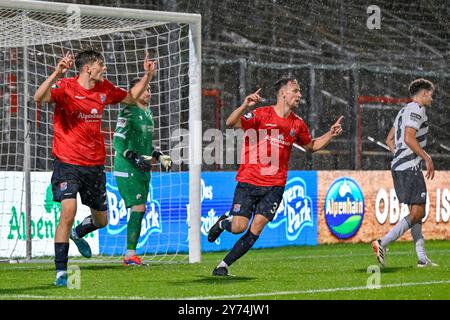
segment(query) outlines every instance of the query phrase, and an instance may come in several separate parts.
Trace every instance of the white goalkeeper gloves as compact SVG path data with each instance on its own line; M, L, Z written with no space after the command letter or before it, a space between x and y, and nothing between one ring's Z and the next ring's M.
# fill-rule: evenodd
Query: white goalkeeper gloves
M167 171L171 169L172 163L170 156L162 154L160 151L156 150L154 150L151 156L158 160L161 164L166 170Z
M172 163L170 156L164 155L160 151L154 150L152 156L146 155L141 155L133 151L129 150L125 150L123 154L125 158L126 158L135 164L141 171L146 172L151 171L151 160L154 158L159 161L166 170L167 171L171 169Z
M168 171L171 169L172 163L172 159L167 155L160 155L159 160L162 166Z

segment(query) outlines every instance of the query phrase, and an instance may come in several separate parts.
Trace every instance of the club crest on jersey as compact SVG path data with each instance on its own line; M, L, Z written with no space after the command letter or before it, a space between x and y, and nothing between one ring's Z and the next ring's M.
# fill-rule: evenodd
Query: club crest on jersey
M243 115L243 117L247 120L253 119L252 118L256 115L252 112L249 112Z
M117 127L125 128L124 127L126 126L127 120L126 118L118 118L117 123Z
M295 129L291 129L289 134L290 134L291 137L295 137L296 133Z
M241 204L234 204L233 207L233 212L237 213L238 212L239 212L241 208Z
M100 94L100 98L102 103L105 103L106 101L106 94Z
M67 182L63 182L59 184L60 191L65 191L67 188Z

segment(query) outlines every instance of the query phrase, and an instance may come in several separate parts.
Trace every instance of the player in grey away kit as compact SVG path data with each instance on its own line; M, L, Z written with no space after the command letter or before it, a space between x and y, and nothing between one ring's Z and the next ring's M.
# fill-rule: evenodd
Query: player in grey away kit
M432 159L423 149L426 145L428 128L426 109L431 106L434 86L430 81L423 79L417 79L410 84L409 90L412 101L400 110L387 137L386 142L394 156L391 165L391 170L395 189L399 202L408 205L410 214L403 219L386 235L381 239L372 242L372 246L379 262L382 266L386 266L385 256L388 245L399 238L410 229L416 248L418 259L418 267L438 266L427 257L424 245L424 239L422 233L422 220L425 216L425 211L427 192L425 181L421 168L422 160L426 165L426 179L434 179L434 167Z

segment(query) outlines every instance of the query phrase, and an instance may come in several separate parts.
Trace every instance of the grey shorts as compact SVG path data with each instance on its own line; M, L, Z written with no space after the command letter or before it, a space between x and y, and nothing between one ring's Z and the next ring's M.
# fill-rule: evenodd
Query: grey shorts
M427 196L427 191L424 177L422 171L404 170L406 171L391 171L393 179L394 185L395 190L400 203L404 203L408 205L417 204L425 204Z

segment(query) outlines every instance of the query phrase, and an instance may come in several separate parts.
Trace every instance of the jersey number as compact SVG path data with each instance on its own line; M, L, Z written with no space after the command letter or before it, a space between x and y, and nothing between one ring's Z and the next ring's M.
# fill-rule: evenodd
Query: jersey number
M398 120L397 128L396 137L396 143L400 140L401 134L402 117L403 116L400 116Z

